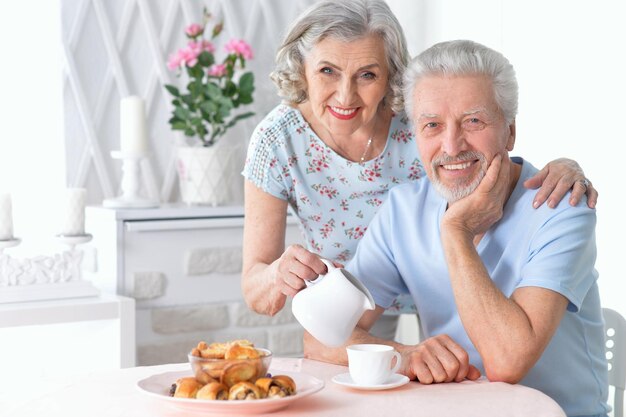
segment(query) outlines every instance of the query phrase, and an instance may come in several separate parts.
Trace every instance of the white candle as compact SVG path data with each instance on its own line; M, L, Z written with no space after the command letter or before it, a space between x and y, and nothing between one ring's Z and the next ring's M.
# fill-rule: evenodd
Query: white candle
M123 153L146 154L148 146L147 141L147 132L144 100L136 96L130 96L122 99L120 105L120 148Z
M0 240L11 240L14 238L13 233L12 206L10 194L0 194Z
M85 210L86 190L82 188L68 188L66 191L63 217L64 215L63 227L60 234L66 236L85 235Z

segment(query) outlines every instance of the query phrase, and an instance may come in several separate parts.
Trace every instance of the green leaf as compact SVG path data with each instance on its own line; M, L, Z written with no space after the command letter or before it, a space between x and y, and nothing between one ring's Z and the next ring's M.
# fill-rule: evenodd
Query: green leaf
M191 125L196 126L201 126L202 124L202 119L199 117L194 117L190 119L190 121Z
M194 67L187 67L189 76L194 79L202 78L204 74L203 68L199 65L195 65Z
M225 118L229 116L231 110L232 110L233 106L232 102L228 99L224 98L220 100L219 101L219 107L218 114L223 118Z
M228 112L225 112L220 106L220 109L216 113L212 115L212 122L215 124L220 124L224 123L224 117L227 116L228 116Z
M196 98L203 93L203 87L201 82L199 83L194 81L194 82L189 83L188 87L189 91L194 98Z
M210 114L216 113L218 110L218 106L215 102L209 101L204 101L200 106L201 110L202 110L207 113Z
M241 104L249 104L253 102L253 99L251 95L249 94L244 94L240 93L238 100Z
M215 101L220 105L224 105L232 107L232 101L230 98L220 94L218 97L215 97Z
M178 88L173 85L167 85L166 83L165 87L169 93L176 97L179 97L180 95Z
M197 127L197 132L200 137L204 137L208 132L208 130L202 125L201 125Z
M233 82L230 80L228 80L223 90L224 95L229 97L233 97L237 92L237 85Z
M185 135L188 136L195 136L196 132L191 128L186 128L184 132Z
M212 98L222 96L222 94L221 90L218 85L214 84L216 83L210 82L212 83L208 83L205 87L205 93L207 96Z
M247 72L242 75L239 81L240 95L250 95L254 90L254 76L252 72Z
M184 103L188 106L193 106L194 104L194 97L190 94L186 94L182 96L181 97Z
M187 124L186 123L181 121L176 121L178 122L171 123L172 129L175 130L184 130L187 128Z
M180 119L183 120L188 120L191 116L191 112L188 110L182 107L177 107L174 112L174 115Z

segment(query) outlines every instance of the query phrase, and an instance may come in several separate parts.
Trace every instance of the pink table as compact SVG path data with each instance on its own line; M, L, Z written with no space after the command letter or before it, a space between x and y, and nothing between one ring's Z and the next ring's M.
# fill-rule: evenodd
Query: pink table
M385 391L361 391L337 385L331 381L333 376L347 371L347 367L328 364L311 360L291 358L275 358L270 369L275 374L281 371L306 373L325 381L325 387L317 393L293 402L285 409L269 414L276 417L295 416L353 417L375 415L386 415L395 417L446 416L550 417L565 416L564 412L551 398L536 390L522 386L484 381L429 385L411 382L401 387ZM37 382L14 387L15 393L10 395L4 390L5 397L12 399L12 404L3 404L0 397L1 414L14 417L72 417L76 416L105 417L166 417L200 415L210 414L191 414L168 407L139 391L135 385L138 380L168 371L183 371L188 369L188 363L146 367L139 367L106 372L97 372L82 376Z

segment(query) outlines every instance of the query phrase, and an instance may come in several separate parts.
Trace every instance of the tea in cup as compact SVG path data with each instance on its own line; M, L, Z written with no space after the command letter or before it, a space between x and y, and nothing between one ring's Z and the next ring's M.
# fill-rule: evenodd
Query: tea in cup
M337 268L328 260L322 259L329 271L312 282L307 282L307 287L296 294L293 299L292 306L292 311L296 319L312 336L325 345L331 347L340 347L348 340L362 315L367 310L372 310L376 307L374 301L368 290L358 279L342 268Z
M399 369L401 362L401 357L399 352L395 351L392 346L377 344L358 344L351 345L346 348L348 356L349 368L349 372L352 379L356 384L365 386L372 385L380 385L386 383L390 378ZM394 357L396 361L392 367Z

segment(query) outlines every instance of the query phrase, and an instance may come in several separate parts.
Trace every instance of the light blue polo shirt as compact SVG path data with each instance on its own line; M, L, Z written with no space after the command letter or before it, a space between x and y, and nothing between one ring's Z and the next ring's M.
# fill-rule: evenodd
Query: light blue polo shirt
M519 158L513 158L522 168L520 179L504 209L503 218L484 235L477 249L494 283L508 298L516 288L530 286L547 288L563 295L569 300L568 308L554 336L540 359L520 383L539 390L553 398L571 416L604 414L610 409L606 403L608 392L607 363L605 358L603 324L597 280L598 275L594 267L596 256L595 232L596 212L582 203L572 208L565 197L554 210L544 205L537 209L531 208L535 190L525 190L522 183L538 171L531 164ZM447 334L468 352L471 362L484 373L482 361L461 323L453 295L441 242L439 226L447 205L427 180L395 187L375 217L357 249L355 256L346 268L363 282L371 292L377 305L387 308L397 295L408 291L415 301L425 336Z

